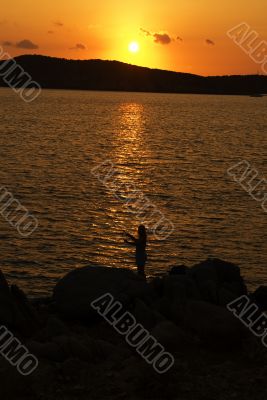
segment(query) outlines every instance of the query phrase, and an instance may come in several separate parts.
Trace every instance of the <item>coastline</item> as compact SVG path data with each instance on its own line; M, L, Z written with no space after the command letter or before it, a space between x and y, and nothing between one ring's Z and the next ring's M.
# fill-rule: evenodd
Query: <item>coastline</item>
M251 399L255 389L263 398L266 391L265 383L267 351L260 341L227 310L227 304L242 295L247 294L258 301L266 297L248 293L239 269L236 265L215 259L197 264L190 269L184 266L176 266L165 276L152 278L148 282L130 270L86 267L71 271L57 283L51 298L28 300L21 290L14 286L8 286L4 276L0 275L0 293L1 299L0 320L39 361L38 368L29 376L25 378L1 356L0 359L0 373L2 380L2 393L5 398L50 399L74 399L78 398L103 399L193 399L229 399L232 392L235 399ZM118 332L90 307L91 302L107 292L111 293L134 317L175 359L174 366L164 374L158 374L124 339Z
M9 86L8 82L11 78L16 88L23 87L23 81L16 70L13 71L14 63L18 65L19 70L24 69L32 78L33 85L38 81L38 89L57 89L132 92L154 93L207 94L244 95L267 94L267 79L266 75L235 75L213 76L203 76L190 73L161 70L138 66L112 60L101 60L97 59L83 60L64 59L33 54L31 55L23 55L7 60L0 60L0 68L5 71L0 78L0 86ZM6 74L8 79L4 79Z

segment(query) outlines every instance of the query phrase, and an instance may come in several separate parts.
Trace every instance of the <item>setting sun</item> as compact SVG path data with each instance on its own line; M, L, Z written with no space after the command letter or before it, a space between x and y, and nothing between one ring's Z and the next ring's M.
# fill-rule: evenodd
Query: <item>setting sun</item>
M129 51L133 53L137 53L139 51L140 47L138 43L136 42L132 42L129 44L129 48L128 46Z

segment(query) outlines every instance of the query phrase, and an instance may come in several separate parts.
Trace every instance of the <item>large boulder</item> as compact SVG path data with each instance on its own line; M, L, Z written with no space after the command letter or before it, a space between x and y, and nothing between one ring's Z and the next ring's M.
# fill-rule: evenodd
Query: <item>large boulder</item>
M142 324L142 326L149 330L150 330L159 322L164 320L164 318L157 310L147 306L142 300L138 299L137 299L135 303L135 308L134 306L133 314L136 319L137 323Z
M201 299L215 304L226 305L228 301L245 294L247 294L247 289L243 280L240 274L240 268L234 264L217 259L209 259L192 267L189 274L196 283L201 294Z
M15 305L10 292L9 287L4 275L0 269L0 322L1 324L5 324L9 326L11 326L15 324Z
M247 336L249 332L235 316L225 308L202 301L193 301L187 303L184 309L184 319L183 323L185 327L198 336L201 341L209 346L214 347L218 350L228 350L233 349L242 344L242 340Z
M257 304L260 309L260 310L265 311L267 310L267 286L260 286L260 287L255 290L255 291L251 296L251 300Z
M0 270L0 325L4 325L9 328L13 331L17 331L21 334L26 336L30 336L35 329L39 327L39 322L37 317L26 296L18 287L13 285L10 288L2 272Z
M191 345L191 338L189 334L185 332L172 322L165 320L156 325L151 332L152 336L168 351L183 350L188 346Z
M152 290L146 282L144 278L127 269L121 269L97 266L89 266L74 270L69 273L58 282L54 289L53 296L57 310L66 318L74 319L87 320L91 318L94 313L90 305L91 302L99 298L103 295L109 293L113 296L115 301L120 301L123 305L127 307L137 298L143 299L145 302L149 302L153 294Z
M196 283L192 277L187 275L172 274L174 275L166 276L163 280L163 295L169 298L173 302L183 303L188 300L196 300L200 299L200 294Z

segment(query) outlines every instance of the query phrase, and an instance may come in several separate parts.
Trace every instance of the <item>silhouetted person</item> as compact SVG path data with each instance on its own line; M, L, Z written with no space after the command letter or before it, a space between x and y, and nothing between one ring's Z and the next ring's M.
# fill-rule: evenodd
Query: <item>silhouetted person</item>
M140 225L138 228L138 238L136 239L135 237L130 234L125 232L127 237L131 240L124 239L126 243L132 245L136 247L136 262L138 273L144 276L145 276L145 265L147 258L146 250L146 246L147 238L146 229L144 225Z

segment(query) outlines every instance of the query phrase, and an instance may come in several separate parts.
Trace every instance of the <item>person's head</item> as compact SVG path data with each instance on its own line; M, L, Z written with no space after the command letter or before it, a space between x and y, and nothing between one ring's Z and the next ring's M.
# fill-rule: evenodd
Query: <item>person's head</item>
M147 238L146 237L146 229L144 225L140 225L138 228L138 233L139 237Z

